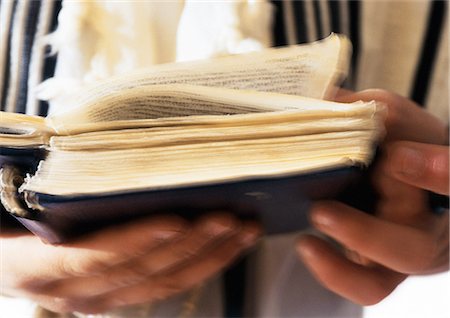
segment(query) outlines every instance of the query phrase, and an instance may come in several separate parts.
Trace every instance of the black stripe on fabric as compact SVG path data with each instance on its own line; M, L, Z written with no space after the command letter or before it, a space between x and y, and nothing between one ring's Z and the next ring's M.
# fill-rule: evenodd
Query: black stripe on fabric
M284 23L283 5L282 1L274 1L272 2L275 8L274 25L273 35L274 37L273 41L274 46L284 46L288 44L286 35L286 31Z
M307 28L307 27L305 23L306 19L305 18L305 14L304 1L294 1L292 2L293 8L293 12L295 25L296 29L297 39L297 43L305 43L308 41Z
M53 77L55 70L57 55L49 55L50 49L51 48L47 47L47 52L46 57L44 63L43 80ZM57 0L59 1L55 1L53 9L52 18L51 24L49 32L55 31L57 26L57 18L62 6L62 0ZM44 101L40 101L38 115L41 116L45 116L48 114L49 106L48 102Z
M41 6L41 1L30 1L28 9L24 35L23 39L22 50L20 65L19 77L18 94L16 102L16 107L15 112L21 113L25 113L27 100L29 68L30 64L32 48L35 40L35 36L37 28L39 13Z
M360 1L356 0L352 0L348 2L349 15L350 23L350 39L352 43L353 48L353 52L351 60L351 76L353 83L356 83L357 77L356 79L357 69L357 63L359 54L360 36Z
M424 105L428 94L429 86L437 52L440 38L447 8L447 1L432 1L427 20L427 26L425 35L421 50L420 59L416 69L414 80L410 94L410 98L420 105Z
M17 0L14 0L13 5L12 13L10 22L9 29L10 30L8 34L7 46L5 62L4 77L4 81L2 84L2 89L3 93L2 95L2 99L0 102L1 109L2 111L6 110L6 102L7 98L10 79L10 53L12 34L12 30L14 21L14 17L16 13L18 2Z
M224 277L225 299L225 317L229 318L233 318L244 317L245 301L246 279L247 258L244 257L232 266L225 272Z
M339 33L341 32L340 27L340 17L339 2L335 0L329 0L328 3L330 13L331 27L331 31L335 33Z
M320 10L319 1L315 0L314 2L313 0L313 9L314 13L315 21L317 32L317 36L318 38L314 40L317 40L323 37L323 32L321 20L321 14Z

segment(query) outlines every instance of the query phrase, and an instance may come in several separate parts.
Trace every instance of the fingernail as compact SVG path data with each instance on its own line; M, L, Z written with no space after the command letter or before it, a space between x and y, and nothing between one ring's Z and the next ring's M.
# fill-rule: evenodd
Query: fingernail
M312 257L313 254L311 249L307 241L308 240L308 236L304 235L299 238L297 244L296 249L299 255L303 258L308 258Z
M241 234L240 241L243 246L248 247L252 246L253 245L257 242L259 236L258 233L252 232L245 232Z
M394 165L394 172L401 174L408 177L416 178L422 175L424 171L425 165L425 158L421 152L411 148L407 147L402 147L397 150L394 156L393 167Z
M216 236L222 235L231 232L234 228L233 224L228 224L216 221L208 221L205 226L205 230L209 233Z
M310 217L312 224L316 227L321 229L328 228L332 227L334 222L332 217L330 214L330 212L322 209L315 209L317 210L313 210L310 214Z

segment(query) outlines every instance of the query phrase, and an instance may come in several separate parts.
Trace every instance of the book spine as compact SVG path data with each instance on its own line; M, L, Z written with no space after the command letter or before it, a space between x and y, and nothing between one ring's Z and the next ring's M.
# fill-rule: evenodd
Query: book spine
M25 206L24 201L18 190L24 179L22 170L16 166L7 164L4 164L0 170L0 201L4 208L8 212L15 217L22 218L33 218L33 213Z

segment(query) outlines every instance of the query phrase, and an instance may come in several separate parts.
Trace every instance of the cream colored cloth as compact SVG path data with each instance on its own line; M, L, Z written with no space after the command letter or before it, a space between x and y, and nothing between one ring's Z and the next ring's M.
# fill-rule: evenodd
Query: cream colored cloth
M58 58L54 77L41 84L38 88L38 97L50 102L50 113L66 105L62 102L65 96L73 93L96 81L116 75L162 63L202 59L217 56L255 51L271 46L272 5L268 2L248 0L232 1L132 1L124 2L94 0L90 1L64 1L63 6L58 18L58 29L47 38ZM177 317L183 314L183 307L190 293L153 305L136 306L100 315L90 315L74 314L69 317L111 318L120 317ZM223 311L220 279L216 278L206 283L202 290L191 317L220 317ZM44 310L40 310L38 314L42 318L54 316Z
M199 58L255 50L270 44L269 32L272 10L268 2L248 1L235 2L157 1L137 1L117 2L111 1L65 2L60 17L60 26L56 34L49 39L59 53L56 77L41 86L40 96L52 99L52 108L59 107L57 97L72 89L77 89L97 79L158 63ZM296 234L265 239L257 253L248 292L252 301L247 304L249 317L362 317L360 308L343 300L320 287L296 258L294 247ZM410 80L420 53L419 49L426 22L427 13L424 9L424 1L369 1L362 1L360 62L357 89L373 87L386 88L407 96L411 85ZM448 111L448 30L446 26L437 61L439 69L434 75L428 103L432 111L447 119ZM196 316L218 316L222 308L218 291L221 284L216 282L203 295L199 308L207 311L198 312ZM167 310L180 309L175 298L174 301L158 305L156 316L168 316ZM27 308L25 300L14 300L21 304L12 302L15 309L11 313ZM32 317L25 311L7 317L22 318ZM0 298L0 307L7 308L6 300ZM210 304L208 310L203 304ZM224 16L219 16L219 12L224 12ZM208 5L208 9L199 4Z
M112 1L93 0L89 1L65 1L59 14L57 31L48 37L49 42L58 56L55 76L38 86L38 97L50 101L51 112L65 105L60 102L65 95L81 89L90 83L116 75L162 63L200 59L233 53L241 53L258 50L271 45L271 28L272 6L266 1L241 0L237 1L217 1L201 2L192 0L180 1Z
M358 75L355 89L360 90L370 88L383 88L405 96L409 95L414 84L415 72L420 59L422 43L427 27L428 12L430 5L428 1L400 1L396 0L382 1L365 0L362 4L361 11L361 42ZM449 109L449 37L448 14L443 28L431 79L429 93L424 106L431 112L448 123Z

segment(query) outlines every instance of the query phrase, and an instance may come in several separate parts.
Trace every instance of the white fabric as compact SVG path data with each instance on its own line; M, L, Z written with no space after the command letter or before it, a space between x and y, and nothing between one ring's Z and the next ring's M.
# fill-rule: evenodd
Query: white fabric
M51 102L51 112L62 105L58 102L64 95L81 89L88 84L115 75L161 63L199 59L234 53L241 53L258 50L270 46L271 14L271 5L265 1L216 1L209 2L187 1L130 1L125 4L121 2L97 0L93 1L65 1L59 15L57 31L48 37L49 42L58 54L55 76L38 87L38 97Z
M216 56L260 50L271 45L272 5L265 1L221 1L201 2L188 0L184 2L128 2L126 6L113 2L94 1L90 2L65 2L59 17L59 28L48 40L59 54L55 77L41 85L40 96L50 100L53 111L65 105L58 103L58 98L77 90L94 81L159 63L200 59ZM273 317L282 316L300 317L302 311L307 317L319 307L331 317L340 317L344 312L346 317L359 317L361 307L351 304L321 287L307 272L295 255L294 243L296 234L284 237L264 240L257 257L258 261L253 270L255 280L248 284L249 304L247 308L249 316ZM195 316L218 317L223 310L220 295L220 285L213 281L205 286L206 292L202 293ZM175 316L186 297L176 297L151 309L151 317ZM297 301L298 289L303 290L304 301ZM121 311L97 317L117 317ZM136 315L140 308L126 313ZM321 306L322 299L332 306ZM299 286L290 286L292 278ZM271 257L277 251L277 257ZM312 297L318 301L311 302Z
M294 233L264 238L248 266L249 279L246 301L246 316L271 318L275 317L316 318L355 318L362 317L362 307L347 301L321 286L312 276L300 260L295 250L295 243L301 233Z
M250 51L270 45L270 28L272 9L266 1L223 1L219 2L173 1L128 1L126 7L122 2L98 1L70 1L64 2L59 21L58 31L48 39L58 53L58 63L55 77L42 84L39 92L41 97L52 100L52 108L59 107L57 97L102 78L159 63ZM361 309L345 301L322 288L315 282L296 258L294 247L296 234L263 240L254 261L255 265L248 292L253 300L248 306L249 315L267 317L360 317ZM359 84L357 88L380 87L407 94L410 88L409 80L418 57L409 51L417 50L423 31L426 12L421 11L422 2L395 2L363 1L361 20L363 24ZM221 309L221 303L218 295L220 284L214 284L200 301L200 308L206 310L202 304L209 303L213 308L195 315L217 316ZM432 93L430 98L442 104L441 113L448 113L448 73L442 71L433 80L433 85L447 93L444 97L439 93ZM32 318L32 310L15 316L14 303L11 312L5 311L7 300L0 298L2 310L8 317ZM444 43L437 60L448 64L448 46ZM158 314L164 317L164 308L173 308L172 302L159 305Z
M214 56L248 52L258 50L270 46L270 35L271 7L269 3L258 1L220 1L200 2L193 0L188 0L185 5L178 29L177 38L177 61L183 61L208 58Z

